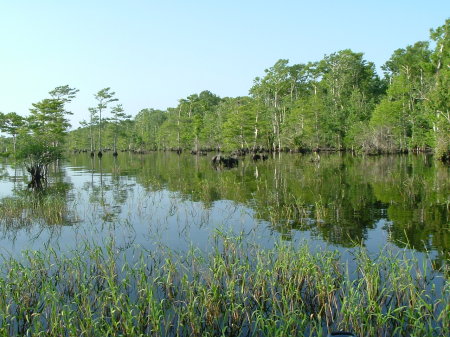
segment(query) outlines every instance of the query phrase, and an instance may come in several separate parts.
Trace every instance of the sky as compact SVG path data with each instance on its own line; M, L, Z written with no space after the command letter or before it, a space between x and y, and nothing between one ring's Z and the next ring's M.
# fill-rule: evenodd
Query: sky
M207 89L223 98L247 95L255 77L260 76L279 59L289 59L290 64L318 61L328 54L349 48L356 52L363 52L366 60L373 62L379 67L390 58L394 50L429 38L429 29L441 26L450 15L450 0L334 0L297 1L209 0L167 0L163 1L141 0L79 0L75 1L55 0L0 0L0 112L16 112L27 117L31 104L49 97L48 92L58 86L67 84L80 90L75 100L70 104L72 128L77 128L81 120L88 119L88 108L97 105L93 94L106 87L110 87L128 114L135 115L143 108L165 109L176 106L180 99Z

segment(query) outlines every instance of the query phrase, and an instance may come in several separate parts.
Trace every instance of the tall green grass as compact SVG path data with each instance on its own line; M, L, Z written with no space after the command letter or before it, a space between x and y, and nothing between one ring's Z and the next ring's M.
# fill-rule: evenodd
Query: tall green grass
M3 256L0 281L0 336L7 336L220 336L323 336L333 330L351 330L359 336L448 336L450 332L450 289L448 280L439 278L442 274L428 268L430 261L419 262L405 253L397 254L386 252L374 259L362 247L354 253L354 271L349 271L347 264L342 262L336 251L323 251L315 253L306 245L295 247L281 243L270 249L264 249L245 242L241 237L218 233L214 238L211 251L205 252L193 248L184 253L161 249L151 251L138 247L126 252L119 252L113 241L103 246L86 242L70 253L60 254L54 250L23 252L22 260Z

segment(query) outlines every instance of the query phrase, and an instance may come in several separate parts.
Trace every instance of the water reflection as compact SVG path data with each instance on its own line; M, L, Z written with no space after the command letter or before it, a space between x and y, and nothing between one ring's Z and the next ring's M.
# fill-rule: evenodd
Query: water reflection
M179 240L188 233L195 236L199 229L217 224L240 222L248 229L262 223L266 231L280 236L285 240L291 240L301 233L336 246L350 247L362 242L384 244L386 240L400 247L408 245L419 251L436 251L439 259L448 259L450 243L449 212L450 169L425 156L354 157L347 155L322 155L319 163L308 156L294 155L277 155L264 162L254 162L248 159L241 160L238 167L228 170L213 170L208 157L199 157L186 154L158 153L142 156L125 153L118 157L104 156L101 160L82 154L70 157L64 165L54 170L55 181L70 183L64 193L66 199L77 203L76 209L81 222L92 225L126 223L128 227L121 231L142 235L151 230L159 235L166 227L173 241L176 227ZM11 175L19 176L4 164L0 168L0 186L10 188ZM20 198L19 194L12 191L8 197Z
M106 158L102 159L91 157L88 169L90 179L85 181L81 189L86 192L88 196L88 203L94 207L101 210L100 218L104 222L113 222L118 220L119 216L122 212L122 209L128 198L128 193L133 190L135 183L129 183L126 176L121 175L120 164L115 157L111 166ZM106 168L103 167L106 162ZM84 173L84 169L80 171Z
M69 209L67 202L72 189L72 185L66 182L56 179L51 186L43 190L37 192L21 187L14 188L9 196L4 197L0 199L0 229L3 237L15 243L18 232L25 231L30 234L30 240L36 240L45 229L49 233L51 237L57 236L62 226L70 226L77 222L77 217L73 210Z

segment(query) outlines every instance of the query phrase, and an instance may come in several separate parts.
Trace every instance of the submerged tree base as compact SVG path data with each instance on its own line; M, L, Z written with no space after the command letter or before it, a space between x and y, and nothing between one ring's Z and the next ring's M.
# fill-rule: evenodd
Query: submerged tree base
M113 242L104 248L86 243L67 257L50 250L43 252L24 252L25 263L9 258L4 259L0 280L0 335L78 335L95 336L130 335L180 336L230 335L239 336L322 336L333 330L348 330L360 336L444 336L450 333L449 283L435 271L423 269L430 261L421 265L409 256L386 254L372 260L363 248L355 254L356 272L350 273L335 251L312 253L306 245L296 249L282 244L267 250L244 244L239 239L219 236L211 253L203 253L194 249L183 255L168 251L153 252L138 247L132 252L137 258L131 262L119 254Z
M33 137L22 140L26 143L22 144L20 151L17 153L17 159L22 162L31 176L31 181L28 185L29 188L35 190L40 190L46 186L48 174L48 168L50 164L56 162L62 158L62 148L47 144L46 142L41 139Z
M40 190L44 188L47 184L47 175L48 169L47 165L43 165L35 164L34 165L30 165L26 167L27 171L29 172L31 176L31 180L28 184L28 188L35 190Z

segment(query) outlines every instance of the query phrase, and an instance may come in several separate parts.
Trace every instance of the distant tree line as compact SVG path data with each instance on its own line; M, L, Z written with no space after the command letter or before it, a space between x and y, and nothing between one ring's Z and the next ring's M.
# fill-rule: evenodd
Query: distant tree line
M95 95L98 105L89 109L88 119L82 122L79 128L70 132L66 144L70 149L88 151L94 154L108 148L116 153L117 149L138 151L159 150L188 150L196 152L206 150L265 149L269 151L306 151L325 150L340 151L344 150L372 154L423 151L433 151L441 160L450 160L450 18L444 24L431 32L429 41L421 41L405 48L396 50L391 57L382 67L384 74L382 78L377 74L374 63L365 60L362 53L356 53L347 49L325 56L321 61L290 65L288 60L282 59L264 71L264 75L255 79L248 96L222 98L206 90L179 100L178 106L164 110L143 109L132 119L125 114L121 105L110 106L117 100L108 87ZM3 122L3 128L11 137L3 142L15 142L16 132Z

